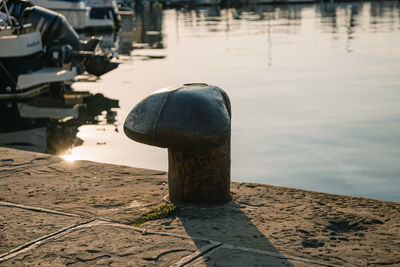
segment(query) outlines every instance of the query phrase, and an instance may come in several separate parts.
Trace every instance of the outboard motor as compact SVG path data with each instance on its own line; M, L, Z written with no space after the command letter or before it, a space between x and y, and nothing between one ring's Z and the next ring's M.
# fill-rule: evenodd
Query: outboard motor
M79 49L81 48L78 34L76 32L63 15L47 9L43 8L39 6L33 6L25 9L21 15L19 20L21 24L31 24L33 28L41 33L43 45L46 47L50 47L57 44L67 44L71 46L75 49Z
M67 45L54 45L47 51L46 56L46 61L49 66L55 66L60 67L67 63L72 62L79 62L85 66L86 71L96 76L100 76L118 67L119 63L111 62L109 57L102 55L97 55L87 51L79 51L73 50L71 46ZM79 70L78 70L79 73L84 72Z
M100 54L95 54L94 52L100 40L96 39L92 39L87 42L83 42L79 40L79 36L63 15L42 7L32 5L29 1L21 0L10 0L6 2L12 16L17 19L20 25L24 25L28 24L32 26L32 31L40 32L43 46L47 49L46 58L46 65L60 67L69 62L78 67L78 72L83 71L82 64L88 72L97 76L100 76L116 68L119 64L110 61L111 57Z
M93 38L87 42L83 42L79 40L79 36L63 15L42 7L33 5L31 2L24 0L8 0L6 3L11 16L17 20L20 25L29 24L33 25L33 30L41 33L43 46L48 47L60 43L69 45L76 49L87 51L94 51L100 41L99 39ZM1 11L5 12L2 8Z
M105 55L97 55L93 53L99 41L100 40L92 39L88 42L84 43L79 40L79 36L63 15L57 13L47 9L37 6L33 6L25 9L21 16L20 22L24 24L32 24L34 29L41 32L43 45L47 48L48 65L53 66L61 66L66 63L73 62L80 63L84 65L87 72L97 76L100 76L118 67L118 63L110 62L110 58Z

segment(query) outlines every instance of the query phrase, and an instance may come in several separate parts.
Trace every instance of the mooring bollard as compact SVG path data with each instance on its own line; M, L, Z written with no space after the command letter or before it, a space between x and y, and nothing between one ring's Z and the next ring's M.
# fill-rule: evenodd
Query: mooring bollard
M219 204L231 201L230 188L230 149L231 115L230 101L228 95L218 87L200 83L185 84L181 87L162 89L155 92L136 105L126 118L124 126L124 133L133 140L150 145L168 148L168 174L169 194L170 202L179 203Z

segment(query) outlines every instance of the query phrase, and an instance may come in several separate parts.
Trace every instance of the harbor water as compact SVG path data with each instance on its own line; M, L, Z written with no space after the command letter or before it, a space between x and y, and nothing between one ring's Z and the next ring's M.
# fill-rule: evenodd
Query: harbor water
M74 142L55 153L70 161L83 159L167 171L167 150L136 143L126 137L123 131L123 123L130 110L141 100L152 92L160 88L194 82L201 82L219 86L229 94L232 105L232 182L252 182L394 201L400 201L400 1L360 2L280 5L261 5L231 8L208 7L175 9L147 8L135 15L133 24L116 36L109 36L111 47L114 41L119 41L119 47L126 49L118 56L121 63L118 68L96 79L82 77L71 86L76 91L88 91L92 94L100 93L109 98L119 100L119 106L95 116L93 123L78 125ZM129 56L129 45L132 40L135 47Z

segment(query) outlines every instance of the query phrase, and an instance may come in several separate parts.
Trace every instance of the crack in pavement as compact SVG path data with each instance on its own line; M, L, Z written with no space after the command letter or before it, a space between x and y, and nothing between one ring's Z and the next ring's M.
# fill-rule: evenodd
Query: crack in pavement
M18 167L22 166L31 165L36 161L51 159L50 160L54 159L50 156L45 156L43 157L36 157L29 161L20 163L7 163L10 162L14 162L14 159L10 158L9 159L5 159L1 160L0 168L5 167Z

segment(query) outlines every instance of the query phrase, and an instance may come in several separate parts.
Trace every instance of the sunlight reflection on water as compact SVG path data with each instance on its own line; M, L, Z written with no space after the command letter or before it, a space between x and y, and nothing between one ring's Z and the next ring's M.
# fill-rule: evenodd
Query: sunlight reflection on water
M78 135L85 142L71 151L70 157L162 170L167 170L167 151L133 142L125 137L122 128L123 121L132 107L148 94L163 87L191 82L204 82L217 85L226 90L231 99L233 111L232 140L232 180L255 182L382 199L400 201L400 164L400 75L400 10L398 1L388 2L369 2L275 6L259 6L227 9L205 8L190 10L153 10L137 16L136 44L143 43L144 49L135 50L132 57L121 57L124 63L116 70L107 74L98 83L74 83L75 90L88 90L102 93L121 102L117 110L116 127L106 127L106 131L96 131L96 126L80 126Z

